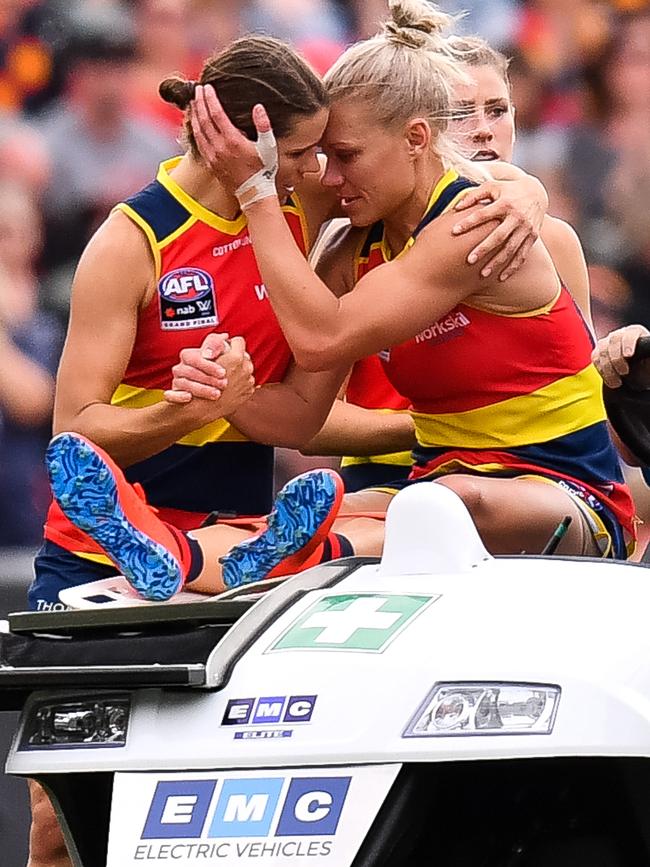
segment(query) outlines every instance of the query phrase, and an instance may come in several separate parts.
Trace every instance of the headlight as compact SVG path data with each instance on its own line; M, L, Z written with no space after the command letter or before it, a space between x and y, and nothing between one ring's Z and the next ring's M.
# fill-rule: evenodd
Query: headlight
M503 683L458 683L438 683L418 710L403 733L403 737L425 737L459 735L502 734L550 734L553 728L561 691L559 686L540 684Z
M31 708L23 732L20 749L36 748L40 749L64 746L123 746L126 742L130 705L129 695L96 698L92 697L63 701L56 701L40 703Z

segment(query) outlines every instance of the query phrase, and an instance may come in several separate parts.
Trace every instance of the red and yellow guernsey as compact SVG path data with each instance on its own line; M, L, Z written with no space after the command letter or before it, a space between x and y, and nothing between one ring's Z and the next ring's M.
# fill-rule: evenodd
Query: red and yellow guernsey
M112 397L112 404L133 408L151 405L163 400L163 391L171 386L171 370L183 348L198 347L211 331L243 336L254 364L257 385L282 381L291 361L291 352L274 314L256 263L244 215L230 222L210 212L178 186L170 174L180 157L161 164L156 180L117 207L141 228L150 244L155 264L157 291L139 315L135 342L123 380ZM265 514L271 506L273 489L273 448L250 441L225 420L219 420L190 433L159 454L127 468L127 478L142 485L149 503L158 509L161 517L183 530L196 528L213 509L244 515ZM74 528L54 503L48 514L44 537L72 551L103 561L98 547L84 534ZM282 208L298 245L305 253L307 233L302 210L295 196Z
M410 340L381 354L384 369L394 388L409 400L418 442L411 479L461 472L510 476L530 474L577 483L607 506L626 530L634 536L634 506L608 431L599 375L591 363L592 337L569 292L563 286L546 306L523 313L504 315L462 303ZM427 224L444 211L471 182L449 171L435 188L427 212L404 250L410 247ZM387 260L385 254L368 259L373 268Z
M387 412L403 412L409 410L410 402L397 391L386 375L379 355L373 355L356 362L353 367L346 390L345 400L351 404L365 408ZM386 251L383 241L383 228L381 224L375 224L370 230L355 257L355 283L366 273L387 260ZM365 464L381 464L393 466L410 467L412 463L412 455L409 451L370 456L354 457L343 457L341 463L342 467Z

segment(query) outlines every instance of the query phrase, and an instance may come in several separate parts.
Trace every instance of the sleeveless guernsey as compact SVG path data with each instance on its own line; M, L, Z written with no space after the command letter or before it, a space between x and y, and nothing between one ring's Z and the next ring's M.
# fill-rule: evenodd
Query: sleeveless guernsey
M161 164L156 180L117 207L142 229L150 244L156 268L156 293L138 316L136 339L123 379L112 397L112 404L133 408L151 405L163 400L163 391L171 386L171 369L183 348L198 347L210 332L223 332L244 337L254 365L257 385L282 381L291 360L291 352L272 310L257 267L244 215L230 222L210 212L180 188L169 173L180 161L179 157ZM127 468L126 478L143 486L148 502L159 510L160 517L183 530L196 528L212 510L230 511L243 515L265 514L271 506L273 490L273 448L252 442L225 420L219 420L190 433L160 453ZM71 551L93 555L92 559L104 561L99 548L67 520L56 504L51 504L44 536ZM301 205L295 196L282 208L295 239L305 253L307 233Z
M530 474L576 483L607 506L626 531L634 537L634 504L622 476L618 457L608 431L599 375L591 363L592 337L569 292L563 286L549 304L534 311L505 315L461 303L414 338L381 354L383 366L392 385L410 401L417 439L412 479L462 472L511 476ZM450 201L472 183L450 171L441 180L428 210L404 249L415 243L420 232L442 211L441 201Z

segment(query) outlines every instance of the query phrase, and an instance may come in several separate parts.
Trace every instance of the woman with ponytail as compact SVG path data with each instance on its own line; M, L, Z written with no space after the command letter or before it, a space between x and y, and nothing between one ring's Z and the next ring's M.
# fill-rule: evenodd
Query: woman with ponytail
M208 532L222 551L251 534L248 529L226 523L204 530L197 529L213 511L254 517L269 511L273 490L273 445L295 445L319 430L342 378L335 372L311 374L294 368L289 348L270 307L237 198L215 179L196 148L188 121L184 127L185 155L161 164L156 180L130 199L118 205L87 246L74 277L69 331L58 375L54 431L73 431L103 446L141 487L174 539L182 541L187 556L200 544L182 531ZM250 114L254 103L264 101L279 135L276 188L285 220L304 255L333 206L319 191L316 149L327 119L327 96L322 83L304 61L284 43L263 36L241 39L205 63L200 81L218 87L230 119L246 135L255 136ZM29 604L38 611L62 608L58 595L62 588L118 574L105 549L72 522L56 501L48 513L44 543L37 557ZM29 867L64 867L71 864L54 814L44 791L35 783L31 788L33 818ZM172 383L172 367L197 346L212 384L188 404L165 403L163 393ZM160 84L161 97L186 112L198 84L175 76ZM220 583L220 569L207 544L205 557L212 580ZM200 589L203 578L203 556L192 567ZM306 187L305 205L293 192L294 185Z
M261 272L274 309L298 363L310 371L324 370L336 360L349 363L379 352L391 383L411 402L416 434L415 465L408 482L435 481L453 489L467 505L488 548L493 552L540 551L561 520L569 514L573 519L560 549L565 553L625 557L627 541L634 535L634 507L608 433L597 374L590 361L591 337L541 240L535 244L523 266L508 280L466 266L467 254L486 232L484 225L465 235L450 237L454 216L448 209L461 196L483 177L484 167L460 153L450 134L454 92L468 77L442 30L450 22L440 11L419 0L390 0L391 18L380 35L349 48L324 79L332 107L322 146L329 160L322 182L336 193L352 226L327 254L338 264L327 287L299 256L281 220L276 196L260 194L253 203L242 200ZM233 190L245 188L260 167L258 152L228 125L212 90L200 88L194 105L195 135L213 167ZM345 534L357 554L378 554L376 521L356 519ZM377 512L385 509L394 491L351 494L345 508ZM253 557L239 556L245 581L264 577L264 551ZM259 135L268 140L272 128L261 105L252 112ZM481 220L479 209L472 203L467 218Z
M248 206L272 195L291 238L290 255L306 256L324 221L340 211L337 194L320 186L317 147L328 118L328 96L322 82L290 47L271 38L252 36L239 40L205 63L198 83L175 76L161 83L161 97L185 111L184 155L162 164L154 182L127 201L119 204L86 248L74 280L70 328L59 371L53 441L47 454L55 501L50 510L30 592L30 605L43 611L57 606L61 588L123 573L145 597L164 599L185 583L197 591L218 592L226 587L218 557L240 540L250 538L257 516L270 511L273 479L273 445L298 446L310 439L323 423L346 369L335 360L327 371L307 372L294 364L291 351L273 313L255 257L241 200ZM197 147L188 106L206 85L219 91L224 119L247 142L257 136L250 112L262 102L274 127L276 142L257 145L268 164L236 190L214 176ZM43 792L35 786L31 867L65 864L64 845ZM334 555L342 550L338 540L326 538L331 495L338 503L339 483L324 472L317 485L293 483L283 501L284 517L291 508L322 507L317 529ZM164 401L173 380L181 390L190 357L202 376L191 400ZM411 427L399 417L385 427L397 441ZM241 516L213 526L215 512ZM153 563L147 543L165 563L161 573ZM120 517L108 514L109 504L119 505ZM97 503L107 510L97 522ZM98 462L109 471L92 474ZM142 502L142 491L155 512Z

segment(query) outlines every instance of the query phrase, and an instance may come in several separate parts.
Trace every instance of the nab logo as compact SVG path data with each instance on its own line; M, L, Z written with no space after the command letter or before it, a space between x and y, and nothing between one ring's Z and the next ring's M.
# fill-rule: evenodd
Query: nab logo
M233 699L228 702L222 722L223 726L232 726L286 723L295 723L310 722L316 701L317 695L297 695L288 697L284 696Z
M225 779L215 798L218 780L158 781L142 834L141 839L204 839L249 837L330 836L336 832L352 777L306 777L290 778L285 790L286 777L266 778Z
M173 301L191 302L210 294L214 288L212 277L206 271L196 268L181 268L169 272L162 279L159 286L161 295L166 299Z

